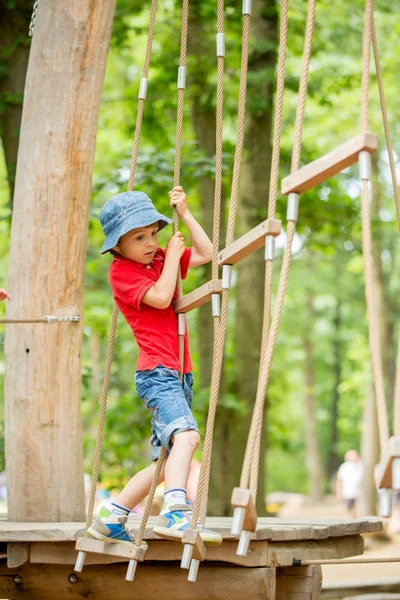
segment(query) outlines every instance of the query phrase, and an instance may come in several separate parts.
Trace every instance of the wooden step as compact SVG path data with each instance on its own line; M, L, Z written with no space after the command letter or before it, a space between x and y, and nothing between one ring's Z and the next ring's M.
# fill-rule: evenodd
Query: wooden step
M222 280L212 280L173 302L173 306L176 313L186 313L210 301L212 294L218 294L222 293Z
M378 488L392 488L392 462L394 458L400 458L400 437L391 437L389 440L388 446L385 453L383 455L376 474L376 483Z
M221 251L219 255L219 266L226 265L233 265L260 248L264 246L265 242L265 236L270 235L277 237L281 231L281 220L267 219L257 226L236 240L226 248Z
M378 148L378 138L375 134L367 133L356 136L327 154L317 159L283 179L281 183L281 189L283 196L293 192L298 193L302 193L325 181L358 161L358 156L361 151L366 151L373 154Z

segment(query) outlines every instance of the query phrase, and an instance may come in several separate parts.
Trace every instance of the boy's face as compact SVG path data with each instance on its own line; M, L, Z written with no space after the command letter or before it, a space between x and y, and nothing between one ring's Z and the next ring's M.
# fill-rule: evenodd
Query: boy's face
M155 253L158 245L158 223L151 224L153 225L140 228L134 229L123 235L119 240L118 245L112 249L126 258L142 264L148 264L152 262Z

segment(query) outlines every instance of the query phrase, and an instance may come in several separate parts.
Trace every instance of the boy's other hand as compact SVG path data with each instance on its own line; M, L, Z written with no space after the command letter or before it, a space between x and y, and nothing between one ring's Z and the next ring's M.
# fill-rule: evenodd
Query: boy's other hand
M0 288L0 301L2 301L6 299L11 300L11 298L8 293L4 288Z
M172 191L169 192L170 200L170 206L175 207L179 215L179 216L183 217L188 210L187 200L185 192L181 186L175 186Z
M171 254L175 256L179 260L182 256L185 250L185 244L184 239L182 233L178 231L173 236L169 241L167 245L166 251L168 256Z

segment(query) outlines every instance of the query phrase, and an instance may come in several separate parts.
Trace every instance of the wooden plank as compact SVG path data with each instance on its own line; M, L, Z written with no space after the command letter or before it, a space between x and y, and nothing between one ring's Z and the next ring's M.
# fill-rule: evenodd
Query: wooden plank
M376 481L378 488L392 488L392 464L393 458L400 458L400 437L390 437L386 450L381 459L381 461L377 470Z
M34 42L31 46L25 88L15 187L8 276L8 289L13 299L7 306L7 317L22 319L36 315L70 316L83 314L85 266L90 199L98 119L106 62L116 0L61 0L47 3L36 21ZM19 521L79 521L85 519L85 506L81 428L81 357L83 322L82 318L79 323L43 325L19 324L17 333L14 325L6 326L5 355L5 423L7 486L9 518Z
M321 567L294 567L290 568L276 568L276 600L319 600L322 581Z
M268 565L277 567L280 566L291 566L295 559L307 560L318 559L343 558L360 555L364 550L364 540L360 535L348 536L341 538L333 538L326 540L317 540L281 542L270 542L268 546Z
M7 566L10 568L19 567L26 563L29 559L30 555L30 544L25 542L19 543L9 542L7 545Z
M216 293L220 294L222 291L222 280L211 280L183 297L174 301L173 306L176 313L186 313L210 301L212 294Z
M143 561L147 550L147 545L144 541L140 547L133 544L129 546L123 544L113 543L108 543L91 538L85 538L83 537L78 539L75 547L77 551L88 552L103 555L129 559L133 559L139 561Z
M322 535L326 537L342 537L346 535L353 535L362 533L382 531L383 527L381 519L371 518L352 520L322 519L306 520L302 519L292 520L273 518L258 518L257 530L253 535L252 540L269 540L273 539L277 541L304 539L306 526L309 528L310 539L320 539L322 526ZM78 523L45 523L17 522L0 520L0 542L69 541L75 541L83 535L85 526L84 522ZM212 517L206 519L206 526L218 532L227 540L236 539L231 533L232 517ZM145 534L146 540L159 540L158 536L151 532L157 517L150 517ZM136 516L129 516L128 525L133 531L138 530L140 522L140 518ZM327 536L324 527L328 529L329 536Z
M373 580L366 579L360 580L336 581L323 583L321 598L324 600L331 600L339 598L343 598L346 596L353 597L359 594L374 593L391 593L400 592L400 578L381 578Z
M219 253L219 266L226 264L233 265L245 258L247 256L264 246L265 242L265 236L270 235L277 237L281 231L281 221L273 219L268 219L263 222L236 240L226 248Z
M133 583L125 582L126 563L109 564L106 569L101 565L88 566L79 574L77 583L72 584L67 580L72 568L68 565L43 565L27 563L18 570L10 570L0 564L0 598L15 599L20 596L32 600L101 600L109 600L114 597L120 600L159 600L161 595L169 595L175 600L228 600L242 600L248 598L252 600L275 600L271 586L274 570L263 568L248 568L221 565L211 566L202 563L196 584L187 581L187 574L181 570L179 564L157 565L139 564ZM13 580L13 573L18 573L22 578L22 584L17 587Z
M208 547L205 559L206 562L225 562L246 567L259 567L267 565L267 557L268 541L252 541L247 556L240 556L236 555L237 545L237 540L228 540L218 547ZM75 542L30 542L30 562L35 563L75 565L77 553L75 547ZM146 552L145 561L180 561L182 557L183 546L177 542L159 541L150 541ZM129 560L113 556L88 553L84 565L101 564L109 564Z
M303 193L308 190L325 181L358 161L358 154L362 151L366 151L373 154L378 148L378 139L376 135L371 133L361 134L351 139L327 154L317 159L283 179L281 185L282 194L286 195L292 192Z

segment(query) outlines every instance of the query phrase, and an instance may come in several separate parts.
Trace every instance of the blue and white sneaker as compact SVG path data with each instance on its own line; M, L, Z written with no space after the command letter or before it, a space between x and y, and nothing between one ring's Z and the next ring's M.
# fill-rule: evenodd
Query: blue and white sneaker
M189 503L172 505L164 503L162 510L154 527L153 532L160 537L172 541L178 541L182 539L184 530L190 528L192 516L192 509ZM204 543L209 546L219 546L222 542L222 536L218 533L208 529L198 523L198 528L200 528L200 534Z
M119 515L113 514L107 507L102 506L97 516L93 517L91 525L88 529L90 536L98 540L110 543L116 543L128 546L131 546L134 541L133 536L126 527L126 523L128 518L126 515Z

